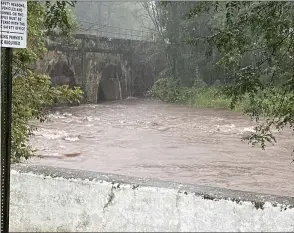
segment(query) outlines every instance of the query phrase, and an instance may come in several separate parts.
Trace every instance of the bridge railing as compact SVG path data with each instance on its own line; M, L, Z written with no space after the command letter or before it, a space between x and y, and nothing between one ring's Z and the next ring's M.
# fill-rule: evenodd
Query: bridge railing
M155 41L156 36L157 32L153 29L147 29L141 28L140 30L136 29L127 28L108 25L100 25L100 24L81 21L80 26L79 33L93 35L100 37L114 38L121 39L137 40L144 41Z

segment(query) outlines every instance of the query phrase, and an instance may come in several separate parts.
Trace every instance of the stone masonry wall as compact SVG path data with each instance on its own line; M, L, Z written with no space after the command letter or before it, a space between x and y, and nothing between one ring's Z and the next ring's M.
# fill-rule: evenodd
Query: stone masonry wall
M93 52L77 49L76 51L64 48L62 50L49 48L45 57L36 63L36 68L38 72L47 74L51 77L53 85L63 85L67 84L71 86L80 86L85 93L84 101L88 103L96 103L105 100L112 100L123 99L132 96L144 95L152 86L155 80L155 72L156 68L154 62L145 62L144 56L148 56L142 51L133 51L134 49L129 41L123 43L124 52L111 52L112 47L107 43L103 43L103 50L108 45L110 52ZM117 39L114 43L118 43L115 49L119 48L121 41ZM128 46L130 52L126 53Z

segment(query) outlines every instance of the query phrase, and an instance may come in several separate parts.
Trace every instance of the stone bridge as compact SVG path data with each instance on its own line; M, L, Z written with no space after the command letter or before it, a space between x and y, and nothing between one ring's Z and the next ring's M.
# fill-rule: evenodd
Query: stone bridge
M106 38L81 34L77 34L72 37L67 39L56 37L47 42L48 51L46 56L41 60L36 63L36 67L39 72L47 74L51 77L53 85L61 85L68 84L72 86L76 85L81 87L85 93L85 102L90 103L95 103L105 100L112 100L123 99L129 96L137 96L144 95L152 86L156 78L158 71L162 69L159 65L163 63L164 58L150 59L150 55L147 51L156 47L156 42Z

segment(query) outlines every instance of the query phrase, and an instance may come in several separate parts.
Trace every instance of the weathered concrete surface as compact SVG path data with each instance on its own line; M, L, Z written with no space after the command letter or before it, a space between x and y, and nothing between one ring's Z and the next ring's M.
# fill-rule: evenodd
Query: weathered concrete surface
M284 231L289 232L294 231L294 198L287 198L265 195L257 195L250 193L200 186L183 185L167 182L157 182L149 180L84 171L27 165L13 166L11 181L11 231L94 231L98 232L113 231L220 231Z

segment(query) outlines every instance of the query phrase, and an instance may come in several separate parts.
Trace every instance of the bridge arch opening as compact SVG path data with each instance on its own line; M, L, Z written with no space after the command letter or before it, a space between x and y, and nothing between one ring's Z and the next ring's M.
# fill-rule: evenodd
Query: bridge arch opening
M75 75L73 71L72 71L67 63L67 62L59 60L56 64L51 67L50 68L49 75L51 79L53 87L54 86L69 85L70 88L72 88L77 85L76 84L75 79Z
M114 100L122 99L122 95L121 84L122 73L121 64L119 63L117 64L109 64L105 66L102 70L101 78L99 83L97 97L97 102L100 102Z

